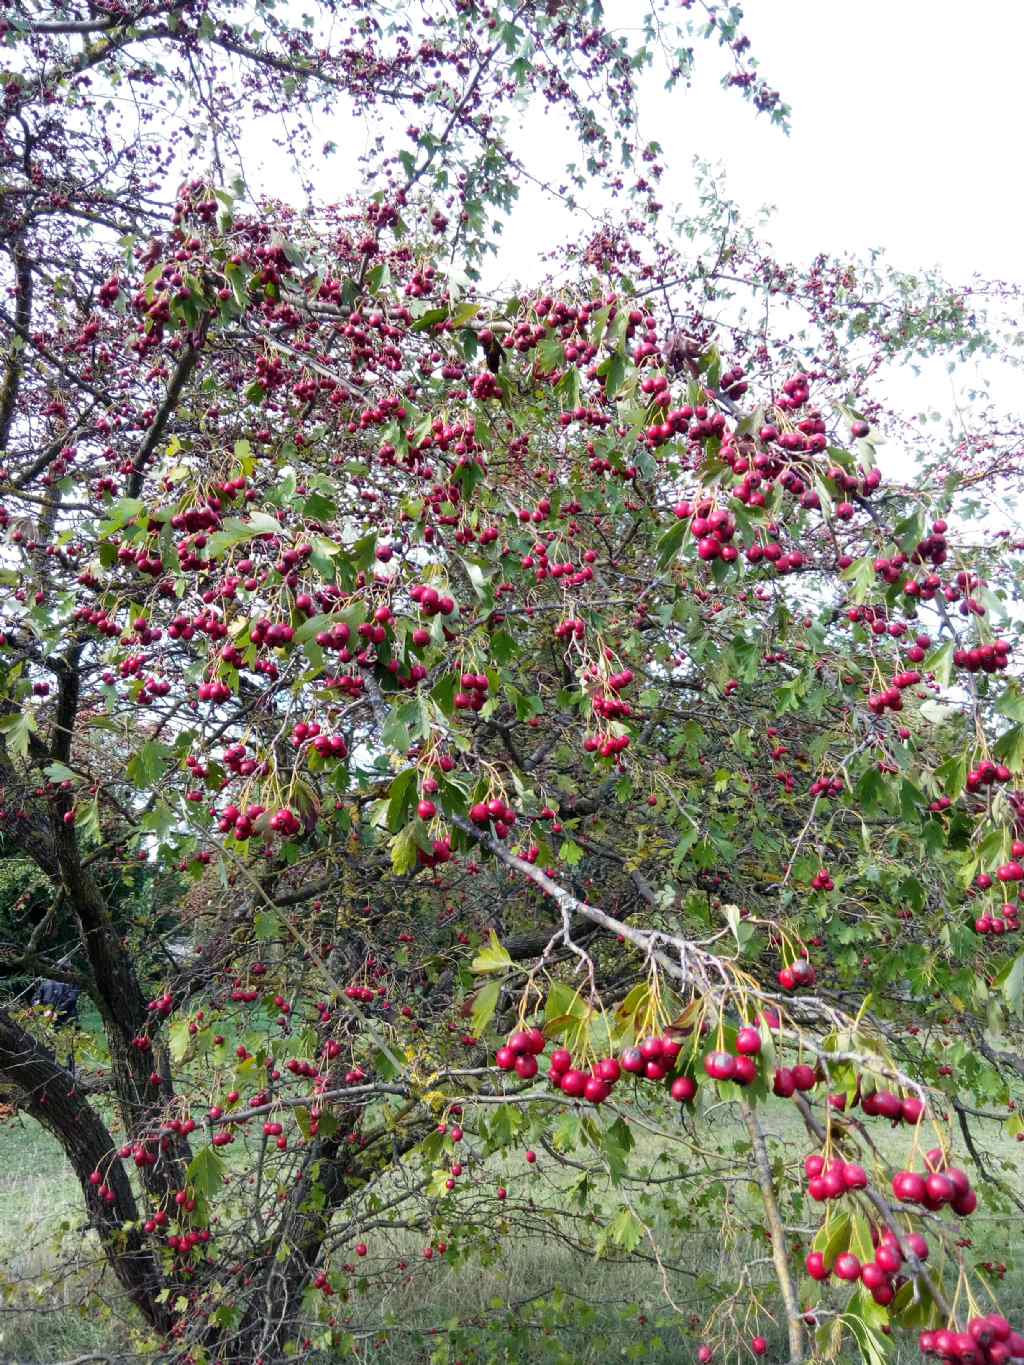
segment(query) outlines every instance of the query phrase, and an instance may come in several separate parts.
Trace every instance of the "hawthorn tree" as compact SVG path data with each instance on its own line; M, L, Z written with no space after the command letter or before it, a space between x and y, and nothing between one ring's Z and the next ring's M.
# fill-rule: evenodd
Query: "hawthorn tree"
M163 1360L271 1362L301 1350L372 1351L374 1294L412 1271L399 1232L468 1276L501 1239L541 1235L574 1253L635 1258L667 1296L682 1255L657 1230L735 1218L731 1182L752 1190L769 1255L717 1284L697 1351L767 1351L769 1333L793 1362L851 1344L876 1363L900 1330L919 1329L926 1354L1005 1365L1024 1345L966 1252L963 1224L978 1203L1022 1207L976 1127L1013 1110L1024 959L1014 948L1024 857L1024 702L1014 669L1021 542L985 500L1013 499L1021 471L1016 420L985 412L955 440L889 412L876 395L890 366L927 355L1012 357L997 312L1009 288L944 283L821 256L804 271L773 260L710 182L702 219L679 222L656 200L663 155L636 132L640 73L667 50L671 81L684 82L693 54L685 24L721 41L733 85L779 123L787 111L753 66L737 14L652 3L636 48L604 26L598 5L320 3L303 23L269 5L15 5L4 21L0 459L3 854L31 861L52 892L1 962L7 976L44 975L79 984L100 1015L105 1075L94 1093L54 1062L24 1012L0 1009L0 1073L6 1098L57 1138L82 1185L84 1220L121 1291L122 1317ZM623 201L510 299L485 284L501 215L532 171L516 156L511 114L522 100L552 106L576 130L584 157L551 192L569 201L592 181ZM316 118L341 107L407 123L396 152L383 132L351 194L324 202ZM316 199L300 211L229 174L250 119L270 118ZM451 1332L432 1354L529 1349L513 1310L497 1325ZM804 1170L769 1143L764 1115L797 1112L811 1147ZM725 1104L742 1118L746 1145L726 1163L706 1113ZM124 880L143 864L153 893L125 923ZM499 1188L493 1160L521 1153L522 1181ZM640 1132L661 1146L657 1180L636 1155Z

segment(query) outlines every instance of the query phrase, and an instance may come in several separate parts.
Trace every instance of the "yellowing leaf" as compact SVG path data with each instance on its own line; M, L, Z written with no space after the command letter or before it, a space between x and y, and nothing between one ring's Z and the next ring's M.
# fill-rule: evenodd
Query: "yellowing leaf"
M471 971L478 973L503 971L512 965L512 959L497 937L496 933L491 929L489 945L481 950L474 959L471 965Z

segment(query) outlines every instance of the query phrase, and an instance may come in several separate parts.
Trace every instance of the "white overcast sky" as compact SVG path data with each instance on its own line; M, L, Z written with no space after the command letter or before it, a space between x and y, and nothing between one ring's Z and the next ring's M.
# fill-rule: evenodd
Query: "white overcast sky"
M646 80L641 99L642 131L662 144L667 168L658 198L693 207L693 157L723 166L726 190L752 222L764 204L778 210L765 232L781 258L807 262L820 251L837 254L883 248L890 263L908 271L936 266L955 283L975 275L1022 281L1021 246L1024 223L1021 93L1024 56L1024 0L994 0L970 7L957 0L747 0L745 26L766 78L792 106L791 133L787 137L739 96L718 87L727 57L708 42L696 41L696 75L691 89L665 93L660 77ZM504 234L499 266L487 267L496 284L540 275L539 256L581 225L532 192L525 192ZM322 132L340 147L317 178L339 198L353 183L355 160L376 130L341 114ZM530 167L553 176L576 150L553 118L537 110L529 115L517 140ZM953 410L952 384L938 365L919 378L897 380L900 398L910 411ZM999 407L1019 411L1024 379L986 363L982 374L958 377L957 390L984 377ZM613 28L637 27L641 0L606 0L606 19ZM287 172L272 162L264 165L263 185L288 195Z

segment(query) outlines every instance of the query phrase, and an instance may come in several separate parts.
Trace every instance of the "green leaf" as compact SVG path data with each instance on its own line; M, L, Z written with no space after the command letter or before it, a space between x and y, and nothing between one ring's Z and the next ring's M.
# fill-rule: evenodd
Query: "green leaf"
M860 1305L865 1296L859 1292L855 1297L857 1310L852 1305L845 1318L857 1343L864 1365L886 1365L887 1357L886 1339L865 1320L864 1310L867 1304ZM888 1315L884 1308L867 1299L872 1309L879 1310L884 1316L884 1321L888 1322ZM874 1318L877 1313L870 1313Z
M488 1138L493 1149L505 1148L515 1142L526 1123L526 1116L521 1110L510 1104L503 1104L498 1107L488 1127Z
M968 758L965 752L949 758L936 769L935 775L941 785L943 794L951 798L956 798L963 791L966 784L968 768Z
M35 733L38 727L34 711L26 708L13 715L0 718L0 732L4 735L8 751L13 755L22 759L27 758L31 733Z
M571 1016L582 1017L587 1009L579 990L557 981L552 983L545 1002L545 1024Z
M143 511L145 505L140 499L130 498L119 499L110 509L107 519L103 521L98 529L99 538L106 538L123 528L127 523L140 515Z
M607 1227L608 1238L618 1246L622 1247L628 1253L633 1253L645 1236L645 1226L630 1208L624 1206Z
M952 641L946 641L928 654L923 664L923 669L934 674L940 685L947 686L950 680L953 661L954 645Z
M815 1237L812 1249L822 1253L826 1268L831 1271L837 1256L845 1252L849 1247L851 1228L851 1219L849 1213L843 1212L832 1218L821 1227Z
M912 1330L919 1330L940 1325L940 1315L927 1289L920 1281L909 1279L900 1287L889 1309L890 1317L899 1318L900 1326Z
M579 370L574 366L570 366L555 386L555 392L563 396L563 405L565 409L572 410L580 407L581 391L581 380Z
M1024 765L1024 725L1015 725L1002 735L993 746L993 754L998 758L1002 759L1010 769L1019 772Z
M44 772L51 781L56 782L61 782L75 779L75 773L63 763L55 761L45 767Z
M415 799L417 772L416 768L408 768L396 776L390 788L387 812L387 824L390 831L396 832L404 826Z
M501 982L496 980L488 983L478 992L474 1002L471 1021L473 1035L481 1037L486 1031L494 1015L501 989Z
M304 644L313 639L319 632L329 630L339 619L337 615L327 614L318 614L309 618L296 628L294 636L295 642L299 644Z
M282 529L279 523L272 517L265 513L254 510L245 521L238 518L226 518L221 529L211 535L207 543L207 554L209 559L215 559L225 551L260 536L267 534L279 534Z
M179 1018L172 1021L168 1030L169 1048L172 1061L176 1064L180 1063L187 1053L191 1039L189 1028L189 1020L185 1018Z
M1024 1001L1024 952L1013 961L1000 984L1003 996L1010 1011L1016 1014L1021 1012L1022 1001Z
M221 1189L225 1172L225 1165L215 1148L205 1147L199 1150L188 1166L186 1176L187 1182L201 1195L208 1199Z
M853 585L849 597L852 604L862 604L872 593L876 580L872 559L866 557L857 560L842 573L842 578Z
M570 839L566 839L561 842L558 854L559 860L570 866L575 866L584 858L584 851L580 846Z
M874 1254L874 1247L871 1234L871 1227L867 1219L863 1215L857 1214L851 1218L849 1245L850 1251L864 1263L871 1261Z
M675 557L683 543L688 531L688 523L684 520L679 520L664 533L658 541L656 547L657 561L660 569L666 568Z
M173 751L167 746L157 741L149 740L144 743L139 751L126 764L126 775L135 788L143 789L153 785L160 780L169 767L173 759Z
M852 1306L866 1324L872 1329L883 1327L889 1323L889 1313L887 1307L878 1304L863 1286L859 1286L852 1302Z
M279 918L275 912L261 910L255 912L253 922L255 938L259 941L265 942L279 937L281 928Z
M617 351L599 368L599 373L604 375L605 381L605 394L608 399L614 398L621 387L626 373L626 361L622 353Z
M474 959L471 965L471 970L475 973L482 973L496 971L503 971L512 965L513 961L510 955L500 942L495 932L491 929L489 945L481 950Z
M465 570L474 591L478 598L482 598L486 596L487 580L491 569L462 556L457 557Z
M391 841L391 858L392 868L396 876L406 876L414 870L418 861L417 852L419 847L414 834L414 826L410 825L404 829Z
M995 710L999 714L1014 722L1024 722L1024 696L1016 682L1011 682L995 704Z

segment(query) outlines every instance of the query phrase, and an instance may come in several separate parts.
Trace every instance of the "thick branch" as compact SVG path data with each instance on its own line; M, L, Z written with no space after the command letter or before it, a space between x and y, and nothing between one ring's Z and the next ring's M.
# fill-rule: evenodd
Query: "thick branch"
M125 1170L115 1154L115 1142L100 1117L82 1095L73 1076L49 1058L37 1042L4 1011L0 1009L0 1079L18 1094L18 1108L45 1127L58 1140L80 1183L90 1219L106 1251L110 1265L132 1299L151 1325L163 1329L169 1325L165 1308L156 1302L162 1280L158 1262L144 1245L135 1198ZM112 1202L102 1197L90 1178L98 1170L105 1187L114 1193Z

